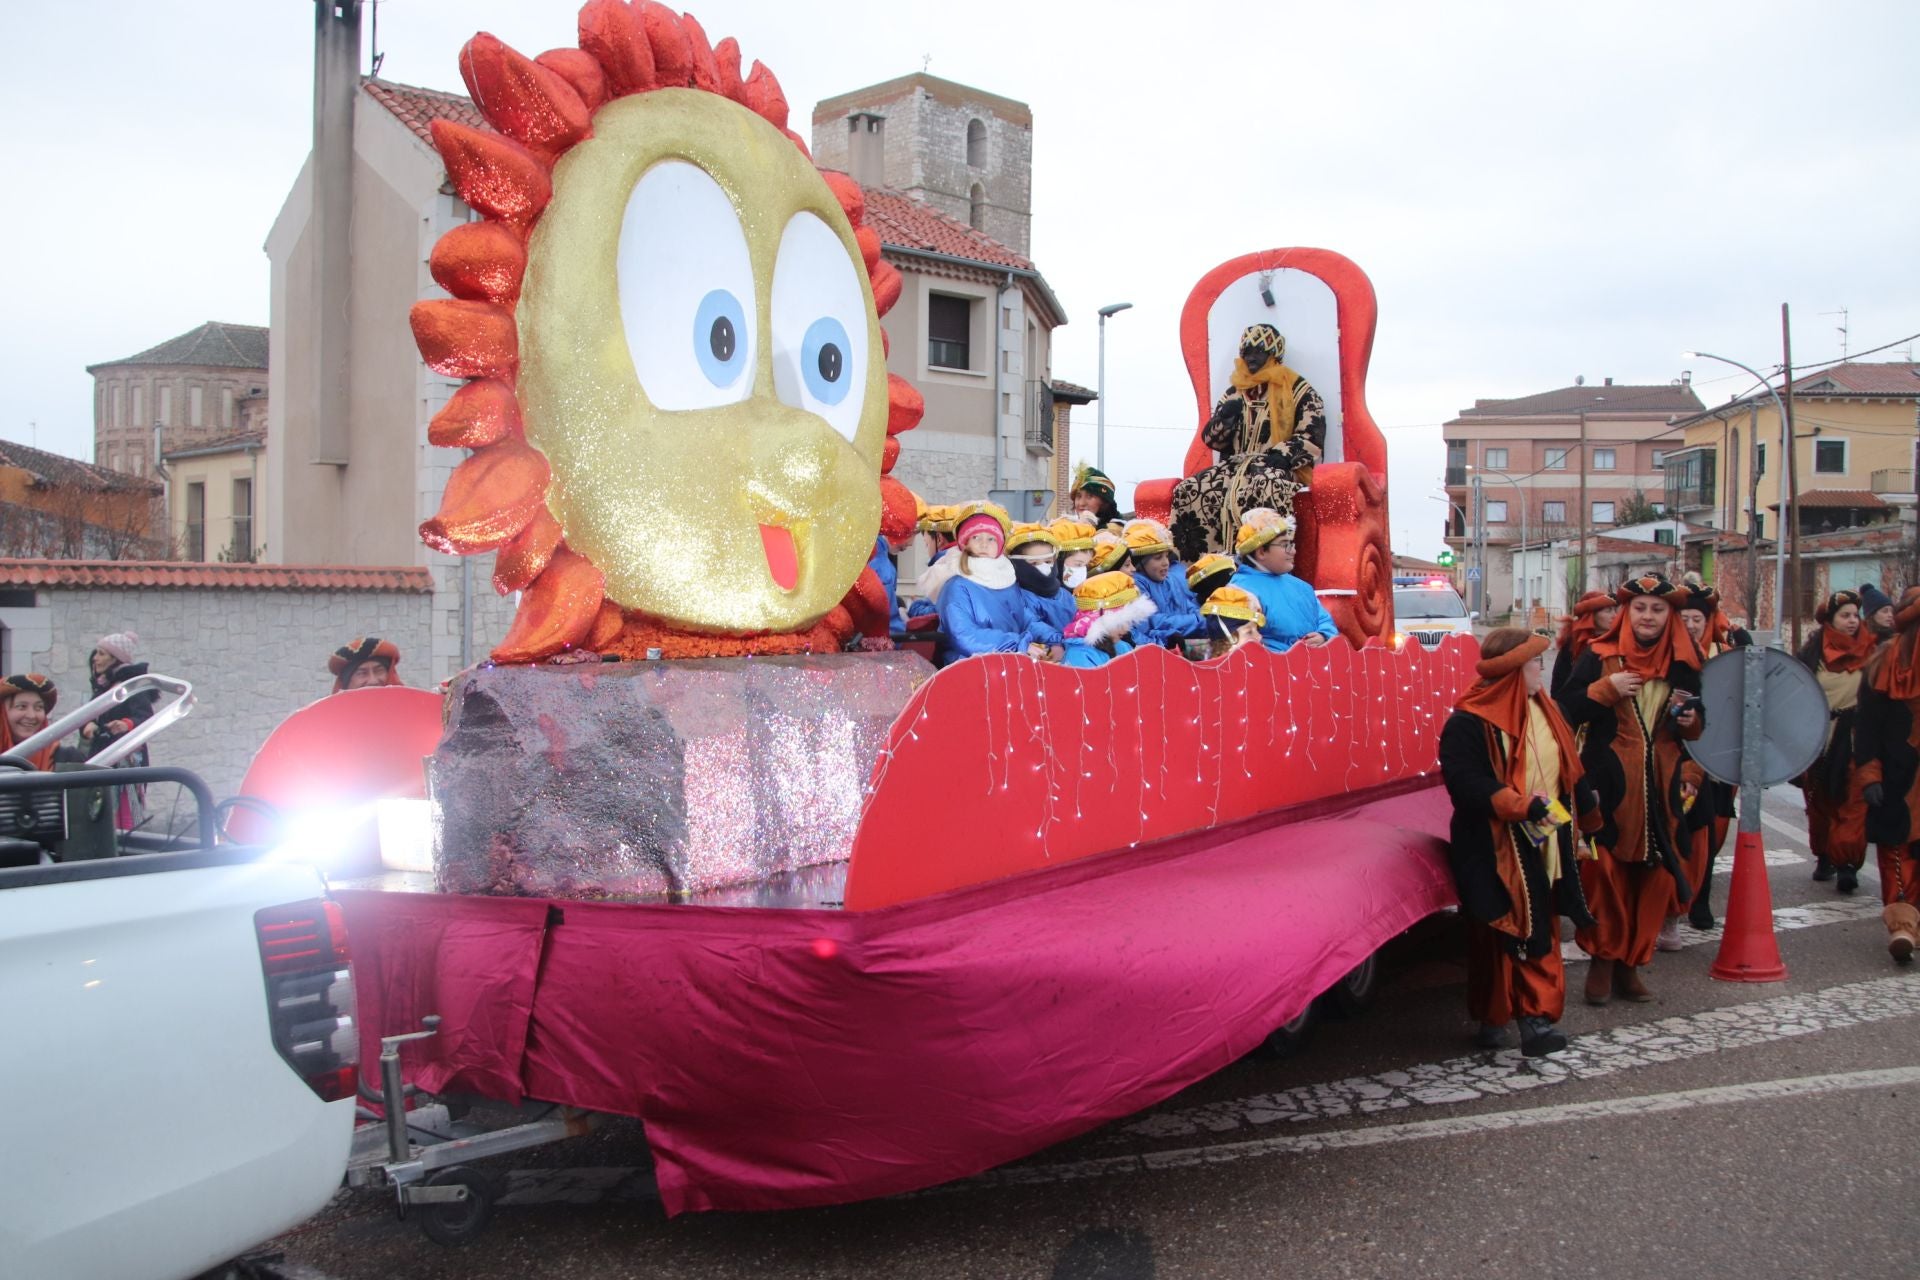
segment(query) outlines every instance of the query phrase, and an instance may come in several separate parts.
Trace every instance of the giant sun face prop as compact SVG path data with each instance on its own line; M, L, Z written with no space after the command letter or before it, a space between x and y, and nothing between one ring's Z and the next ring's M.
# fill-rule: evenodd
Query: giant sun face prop
M688 654L834 648L847 636L878 529L903 537L913 518L913 499L886 475L921 408L917 394L887 371L878 315L899 296L899 274L882 260L857 185L815 169L785 123L785 98L761 65L743 80L732 40L711 51L697 23L656 5L596 0L581 11L582 47L525 59L485 34L470 42L460 61L476 103L500 135L436 120L434 135L459 194L488 218L448 234L434 250L433 273L455 300L417 304L412 323L423 354L437 371L473 379L434 421L430 439L476 449L451 478L440 513L421 527L427 543L458 555L497 550L496 587L525 592L513 627L495 659L527 662L580 646L618 654L654 646Z

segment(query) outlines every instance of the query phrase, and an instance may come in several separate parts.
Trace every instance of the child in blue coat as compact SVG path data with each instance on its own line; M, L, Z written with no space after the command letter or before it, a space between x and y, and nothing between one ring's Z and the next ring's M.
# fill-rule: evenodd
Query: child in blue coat
M1294 521L1272 509L1258 508L1244 513L1234 547L1241 563L1230 584L1251 593L1259 602L1266 619L1261 628L1262 643L1270 652L1283 652L1298 642L1317 647L1338 635L1331 616L1320 603L1311 585L1291 574L1295 556Z
M939 594L937 605L944 637L940 653L941 664L984 653L1023 653L1043 660L1058 660L1064 654L1062 633L1036 616L1016 582L1013 565L1003 555L1008 526L1006 513L992 503L978 502L963 508L956 522L956 570Z
M1166 646L1191 638L1202 638L1206 634L1197 603L1188 589L1184 573L1174 574L1173 545L1170 533L1159 522L1143 518L1133 520L1125 526L1123 537L1128 546L1134 581L1144 596L1154 602L1157 611L1144 628L1148 643Z

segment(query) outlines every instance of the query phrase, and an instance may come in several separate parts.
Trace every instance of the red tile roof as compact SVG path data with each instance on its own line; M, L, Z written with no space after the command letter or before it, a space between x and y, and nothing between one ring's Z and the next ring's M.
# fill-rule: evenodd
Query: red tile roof
M11 467L26 472L36 484L51 488L65 487L92 492L142 492L159 495L163 487L157 482L34 448L11 441L0 441L0 466Z
M1904 362L1860 362L1839 364L1794 380L1794 395L1887 396L1920 398L1920 364Z
M1033 262L997 241L911 197L889 189L866 187L866 222L878 230L884 246L938 253L995 266L1034 271Z
M364 91L388 110L428 145L432 144L429 125L432 119L443 118L477 129L491 128L468 98L462 95L371 78L362 78Z
M259 590L314 589L365 591L431 592L433 584L428 570L421 567L368 567L325 565L274 565L239 563L57 560L0 558L0 585L18 587L86 587L255 589Z
M1800 509L1884 509L1889 505L1871 491L1814 489L1801 491L1797 499ZM1779 502L1768 504L1769 508L1778 508Z

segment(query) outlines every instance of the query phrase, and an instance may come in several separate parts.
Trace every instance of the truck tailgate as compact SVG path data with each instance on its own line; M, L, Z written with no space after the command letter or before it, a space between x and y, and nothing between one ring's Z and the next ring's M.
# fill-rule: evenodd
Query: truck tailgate
M0 891L0 994L7 1026L0 1036L0 1082L9 1101L0 1122L0 1165L9 1194L0 1199L0 1252L11 1275L80 1280L194 1275L307 1218L325 1203L342 1176L351 1140L353 1101L323 1102L277 1054L272 1041L254 912L263 907L321 897L325 886L313 869L288 863L253 862L10 888Z

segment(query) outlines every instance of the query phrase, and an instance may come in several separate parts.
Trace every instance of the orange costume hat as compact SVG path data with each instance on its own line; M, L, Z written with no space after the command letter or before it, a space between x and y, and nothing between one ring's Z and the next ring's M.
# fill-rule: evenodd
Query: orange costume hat
M23 693L34 693L40 696L50 717L58 698L57 686L46 676L38 673L26 673L7 676L0 684L0 753L10 753L20 740L15 738L10 721L3 712L15 697ZM36 768L45 771L52 768L57 743L44 747L30 758Z
M1896 609L1895 620L1896 632L1882 656L1872 679L1873 687L1893 700L1908 701L1920 699L1920 586L1910 586L1903 591Z
M393 686L402 684L397 669L400 656L398 648L392 642L375 637L358 637L334 651L328 660L329 669L334 677L333 691L337 693L345 690L355 670L367 661L378 660L385 661L389 670L385 684Z
M1527 797L1526 723L1529 697L1524 669L1550 646L1547 637L1535 635L1499 656L1480 659L1475 668L1480 679L1456 701L1456 709L1470 713L1496 728L1514 743L1506 780L1519 796ZM1583 773L1573 732L1557 708L1544 692L1533 696L1545 712L1560 754L1560 786L1569 795Z
M1616 656L1622 659L1626 669L1646 679L1666 679L1671 666L1676 663L1699 668L1703 662L1702 655L1680 620L1678 610L1684 590L1659 574L1646 574L1629 580L1618 588L1614 598L1621 607L1611 629L1592 643L1591 650L1604 660ZM1650 597L1663 600L1670 606L1666 629L1650 646L1643 646L1632 631L1630 620L1630 602L1637 597Z

